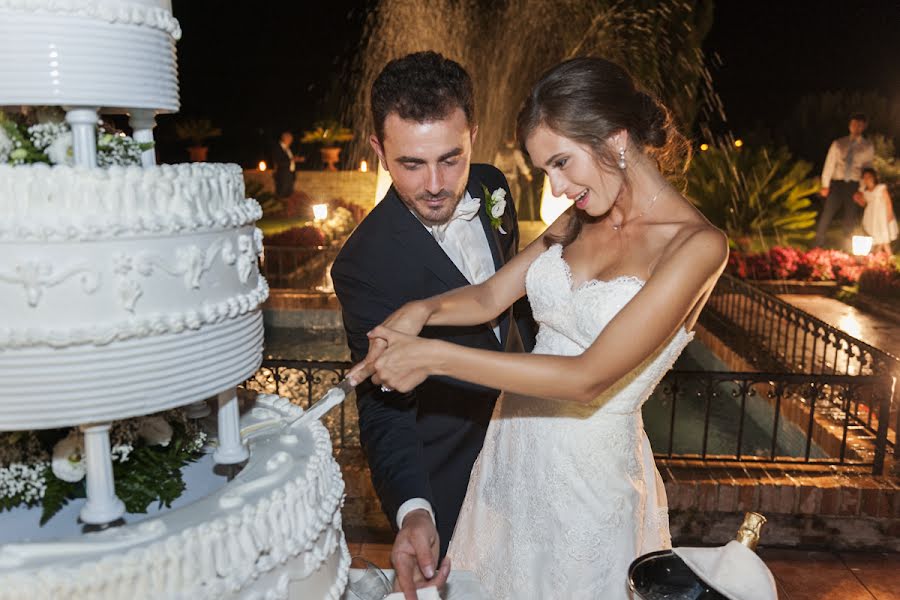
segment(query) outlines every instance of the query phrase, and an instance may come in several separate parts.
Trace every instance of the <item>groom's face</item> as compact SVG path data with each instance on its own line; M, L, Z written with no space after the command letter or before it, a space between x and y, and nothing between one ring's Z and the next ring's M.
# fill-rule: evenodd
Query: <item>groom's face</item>
M403 119L396 113L390 113L385 120L383 141L374 136L369 139L383 165L389 172L401 200L427 225L436 225L448 221L465 192L469 171L472 148L478 127L470 126L462 109L457 108L443 119L423 122Z

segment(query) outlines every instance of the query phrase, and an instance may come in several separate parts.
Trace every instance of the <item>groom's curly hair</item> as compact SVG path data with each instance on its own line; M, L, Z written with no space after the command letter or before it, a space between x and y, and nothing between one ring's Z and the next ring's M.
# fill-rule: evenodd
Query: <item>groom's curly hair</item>
M384 123L390 113L396 112L402 119L423 122L438 120L448 116L456 108L462 109L470 126L474 123L475 112L474 103L474 88L470 76L460 64L433 51L424 51L410 54L389 62L374 81L371 92L371 105L376 135L380 141L384 141Z

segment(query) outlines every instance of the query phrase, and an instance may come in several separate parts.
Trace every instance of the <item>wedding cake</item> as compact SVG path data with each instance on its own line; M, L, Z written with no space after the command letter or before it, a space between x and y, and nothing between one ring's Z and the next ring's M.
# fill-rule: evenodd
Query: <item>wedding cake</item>
M79 427L87 473L82 521L103 524L124 517L125 524L100 532L39 541L0 541L0 598L288 598L339 598L346 583L349 558L339 519L344 487L326 429L320 423L294 424L302 409L279 397L263 396L239 418L235 386L251 377L261 365L263 330L260 307L269 290L256 265L262 250L258 202L245 198L241 169L236 165L208 164L156 165L151 145L155 114L178 111L178 92L175 44L181 33L168 0L0 0L0 107L59 106L66 112L64 132L45 146L34 144L54 164L24 163L25 148L0 130L0 375L0 433ZM229 464L247 461L234 479L192 503L140 520L127 513L115 494L109 432L111 423L195 404L210 396L219 398L216 462ZM96 132L99 113L126 113L142 151L137 164L104 164L101 149L121 146L119 138ZM0 450L0 510L6 493L18 485L9 475L22 465L4 465Z

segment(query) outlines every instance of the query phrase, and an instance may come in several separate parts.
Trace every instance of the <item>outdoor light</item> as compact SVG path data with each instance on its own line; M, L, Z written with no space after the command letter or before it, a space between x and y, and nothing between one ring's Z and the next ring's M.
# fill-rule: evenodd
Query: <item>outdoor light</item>
M864 256L869 254L872 248L873 242L873 238L869 236L862 236L856 235L852 237L852 251L855 256Z
M359 170L362 172L366 172L368 171L368 167L367 162L366 160L361 160Z
M700 150L702 151L706 151L709 149L709 145L705 143L702 143L700 146Z
M740 139L736 139L734 142L734 146L739 148L743 146L743 141Z
M267 165L265 161L259 161L258 166L259 171L264 173L267 169Z
M554 222L559 216L574 203L565 196L556 197L552 193L549 178L545 176L541 198L540 215L542 221L548 226Z
M315 221L323 221L327 219L328 209L328 204L317 204L312 206Z

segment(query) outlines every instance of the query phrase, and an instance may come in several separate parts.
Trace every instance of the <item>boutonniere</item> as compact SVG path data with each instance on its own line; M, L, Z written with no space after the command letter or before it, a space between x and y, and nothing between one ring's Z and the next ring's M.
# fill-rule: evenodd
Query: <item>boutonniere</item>
M488 215L490 219L491 225L494 229L505 235L507 233L502 227L501 222L501 218L505 211L506 205L506 190L502 188L498 188L491 193L485 185L481 185L485 196L485 202Z

